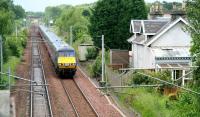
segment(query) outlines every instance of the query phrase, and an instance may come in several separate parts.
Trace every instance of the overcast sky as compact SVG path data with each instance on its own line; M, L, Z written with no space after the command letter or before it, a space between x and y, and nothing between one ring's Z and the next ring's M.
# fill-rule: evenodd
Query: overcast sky
M62 4L75 5L83 4L88 3L92 3L97 1L99 0L13 0L14 2L14 4L20 5L27 11L44 11L45 7L50 6L54 6ZM181 2L184 0L164 0L166 1L170 2L175 1ZM144 0L147 2L153 2L157 0L155 0ZM162 0L160 0L162 1L164 1Z

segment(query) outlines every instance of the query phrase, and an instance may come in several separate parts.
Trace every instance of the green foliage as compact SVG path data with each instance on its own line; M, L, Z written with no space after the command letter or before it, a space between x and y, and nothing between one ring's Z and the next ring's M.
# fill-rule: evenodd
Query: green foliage
M178 100L169 100L168 97L164 96L163 96L154 90L153 91L148 89L149 88L136 88L132 89L124 89L122 92L117 94L121 102L122 102L127 105L132 107L135 110L141 114L141 116L148 117L199 117L198 108L194 107L195 103L198 103L196 98L195 95L192 94L187 92L181 92L179 95Z
M24 47L25 49L26 43L28 41L26 41L28 33L25 29L18 33L23 37L21 37L9 36L5 37L3 45L4 49L3 47L4 66L4 70L7 70L10 65L12 73L14 73L16 67L19 62L19 60L23 52ZM4 77L0 79L0 85L5 84L6 84L6 87L0 87L0 89L3 89L7 87L8 83L8 81L7 76L4 76Z
M0 36L2 37L3 45L3 54L4 70L6 65L7 66L6 69L8 68L8 63L11 68L13 71L13 65L15 68L17 61L18 63L17 59L12 59L11 55L12 56L20 57L22 50L24 44L21 43L24 43L25 39L21 39L21 37L19 41L19 37L15 37L13 38L12 34L14 30L14 26L20 26L20 18L22 18L25 16L25 12L23 8L21 6L17 5L15 6L12 1L13 0L1 0L0 3L0 28ZM7 83L8 79L4 75L3 79L2 76L0 80L0 85ZM17 19L19 21L14 21ZM0 88L4 88L2 87L0 87ZM23 36L22 34L21 36ZM26 36L25 38L27 38Z
M15 7L14 5L14 11L16 19L24 18L25 16L25 11L20 5L16 5Z
M91 38L88 32L88 26L90 23L87 15L89 15L90 11L89 6L87 5L83 5L79 6L74 6L76 7L70 6L56 6L59 7L61 10L61 14L57 19L56 17L55 25L56 25L58 29L58 33L61 35L64 35L65 40L68 42L70 41L70 27L72 26L73 41L75 48L77 48L79 44L84 43L91 43Z
M113 48L117 49L119 48L124 49L128 49L128 45L127 39L131 36L129 32L129 28L131 19L146 19L147 17L147 13L144 1L142 0L99 0L92 11L91 19L90 17L91 24L89 27L91 36L93 37L93 41L95 46L101 47L101 41L98 37L102 35L103 33L105 36L105 43L109 48Z
M84 9L82 13L83 16L88 17L91 15L89 10L85 9Z
M101 61L101 56L98 56L92 65L89 66L90 75L93 77L99 77L101 74L101 70L102 68L101 63L102 59Z
M132 79L132 83L130 84L147 84L151 83L151 80L146 76L144 76L140 74L135 73L137 74L133 74Z
M87 60L91 59L95 59L97 57L98 53L97 49L95 48L87 48L87 52L86 57Z
M92 64L90 65L89 66L89 70L91 77L97 77L101 76L102 70L102 58L101 60L102 56L101 52L100 51L98 55ZM110 56L109 51L106 51L105 54L105 65L106 65L110 63L110 59L109 56L110 58L109 54Z
M10 66L11 74L15 75L16 66L19 64L20 60L19 58L12 56L10 57L9 57L7 61L3 66L4 72L8 72L7 71ZM3 89L4 89L8 88L9 84L8 76L3 75L3 78L0 78L0 85L6 85L4 86L0 86L0 90ZM11 84L15 83L14 82L14 80L11 76Z
M182 7L182 3L178 2L171 2L163 1L163 3L162 4L165 12L168 12L173 10L173 4L176 5L177 8L181 8Z
M163 96L156 92L149 92L149 90L145 88L135 88L133 89L124 89L122 93L117 94L119 97L120 101L121 101L125 104L132 107L136 112L140 113L142 117L171 117L172 115L172 111L174 110L168 109L166 108L168 99L167 97ZM175 117L174 115L173 117Z
M132 83L137 84L150 84L155 83L153 84L159 83L157 84L162 84L162 83L151 78L150 78L147 76L142 75L136 72L136 74L135 72L132 76L132 82L130 83L134 84ZM171 76L170 71L165 70L165 71L158 72L150 71L146 70L148 71L139 71L137 72L142 72L156 78L158 78L162 80L170 82L171 80Z
M9 11L13 10L14 6L13 2L11 1L13 0L1 0L0 3L0 10L4 10Z
M6 52L5 54L4 52L4 56L13 56L20 57L21 53L22 55L23 48L25 48L26 44L26 40L28 35L27 30L23 29L25 30L21 30L23 31L19 32L18 36L19 35L22 37L15 37L14 35L12 36L8 36L5 41L5 45L7 49ZM6 61L6 58L8 57L6 57L4 61Z
M13 26L14 18L13 12L4 10L0 10L0 15L1 13L0 18L0 27L4 27L2 28L0 28L0 34L2 35L7 34L11 34L12 30L13 30Z
M189 0L187 1L186 10L188 19L190 26L189 28L188 26L188 31L190 31L192 39L192 43L191 52L193 57L193 61L195 66L199 66L194 70L193 75L193 86L194 90L198 91L199 93L200 89L200 57L200 32L199 34L200 30L200 1L198 0ZM196 106L197 110L196 112L200 115L200 96L198 95L196 96L197 102L193 105Z
M43 17L44 15L44 13L42 12L26 12L27 17L28 16L39 17Z
M173 116L180 117L199 117L200 115L199 111L198 113L198 107L197 109L194 105L197 103L198 103L196 98L195 95L192 94L187 92L183 92L179 94L179 97L177 101L168 102L170 106L168 107L173 110L174 110Z
M53 20L55 23L56 18L58 18L59 17L61 13L61 9L58 7L46 7L45 10L45 15L46 23L48 24L50 20Z

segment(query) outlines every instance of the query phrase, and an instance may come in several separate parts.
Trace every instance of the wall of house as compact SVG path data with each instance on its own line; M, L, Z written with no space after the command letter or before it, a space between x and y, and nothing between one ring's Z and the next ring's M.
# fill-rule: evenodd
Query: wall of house
M186 46L190 46L191 38L189 34L190 33L183 31L185 30L185 26L187 26L182 22L177 23L174 27L173 27L162 35L161 37L151 44L151 47L175 47Z
M133 54L134 52L133 57L133 67L136 68L141 68L150 69L155 68L155 58L150 49L151 48L142 45L136 44L134 44L133 47Z

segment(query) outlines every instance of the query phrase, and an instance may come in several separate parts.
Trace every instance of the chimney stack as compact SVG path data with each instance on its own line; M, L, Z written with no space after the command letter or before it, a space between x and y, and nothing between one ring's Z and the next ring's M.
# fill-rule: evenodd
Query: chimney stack
M162 4L158 1L157 1L153 3L150 9L150 19L157 19L155 18L159 17L163 16L163 9Z
M186 15L185 10L184 8L183 10L183 4L185 3L182 3L182 7L181 8L177 8L177 6L175 2L173 2L173 9L171 13L171 19L172 21L177 19L177 18L181 17L185 18ZM184 7L185 7L185 6L184 5Z

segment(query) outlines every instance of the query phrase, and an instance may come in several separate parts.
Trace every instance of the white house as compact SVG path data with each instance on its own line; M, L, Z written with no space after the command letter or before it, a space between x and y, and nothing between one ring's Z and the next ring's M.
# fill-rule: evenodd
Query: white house
M130 29L131 33L133 33L132 37L128 39L128 42L132 44L132 51L131 66L135 68L142 69L172 69L172 78L175 79L177 78L177 74L181 74L183 75L187 72L186 68L189 68L191 65L191 58L189 50L190 49L191 41L191 37L190 35L185 29L188 24L186 20L181 17L173 21L169 20L160 20L162 19L156 20L131 20Z

